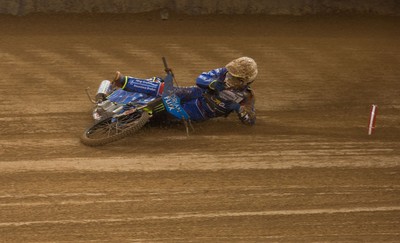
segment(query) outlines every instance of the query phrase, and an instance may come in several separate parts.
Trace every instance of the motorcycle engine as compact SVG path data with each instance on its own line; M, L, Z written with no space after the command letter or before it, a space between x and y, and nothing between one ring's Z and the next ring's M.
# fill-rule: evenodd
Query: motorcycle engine
M96 107L93 112L93 118L98 121L110 117L114 115L116 110L122 106L122 105L112 102L108 100L105 100L105 101L98 103Z

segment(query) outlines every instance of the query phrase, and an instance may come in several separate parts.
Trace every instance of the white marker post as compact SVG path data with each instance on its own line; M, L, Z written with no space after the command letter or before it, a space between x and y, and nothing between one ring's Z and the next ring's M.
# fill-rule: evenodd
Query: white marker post
M368 130L368 135L371 135L373 132L375 128L376 122L377 106L378 105L372 105L371 109L369 125Z

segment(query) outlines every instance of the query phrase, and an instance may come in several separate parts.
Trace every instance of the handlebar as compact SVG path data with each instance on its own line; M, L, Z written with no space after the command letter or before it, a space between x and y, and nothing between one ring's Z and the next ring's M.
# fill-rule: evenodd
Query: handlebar
M165 69L164 69L167 74L172 74L170 75L174 76L172 71L173 70L169 68L165 57L162 57L162 59L164 66Z
M178 82L176 80L173 72L171 68L169 68L165 57L162 57L162 59L164 66L165 69L164 69L167 74L167 75L171 75L173 79L173 81L177 84L175 85L179 86Z

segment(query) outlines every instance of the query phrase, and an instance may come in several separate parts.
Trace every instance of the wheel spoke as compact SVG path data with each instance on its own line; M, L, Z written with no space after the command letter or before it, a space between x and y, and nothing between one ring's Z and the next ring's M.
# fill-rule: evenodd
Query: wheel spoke
M96 146L105 144L111 142L116 141L124 137L137 131L147 123L150 118L147 112L137 112L126 116L122 116L117 118L108 118L98 123L87 129L81 139L84 144L91 146Z
M122 133L122 132L130 127L135 124L137 119L140 118L140 114L131 114L131 115L118 118L116 122L112 122L112 120L110 119L98 124L89 131L88 132L87 136L94 139L98 138L109 137Z

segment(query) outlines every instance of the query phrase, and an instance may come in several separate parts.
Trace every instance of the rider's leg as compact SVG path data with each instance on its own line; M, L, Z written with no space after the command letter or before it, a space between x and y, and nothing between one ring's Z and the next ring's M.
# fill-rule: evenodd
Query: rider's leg
M202 97L203 90L200 88L196 86L191 86L189 87L174 87L174 92L181 100L182 101L187 101L196 99Z
M209 119L207 116L207 115L202 107L200 102L199 99L195 99L183 103L182 106L182 107L186 112L189 116L191 120L196 121L203 121Z
M138 92L148 94L154 96L159 96L163 93L164 84L160 78L156 77L154 77L150 79L140 79L128 76L125 76L121 74L121 73L117 71L115 77L113 81L117 87L119 87L127 91L134 92Z

